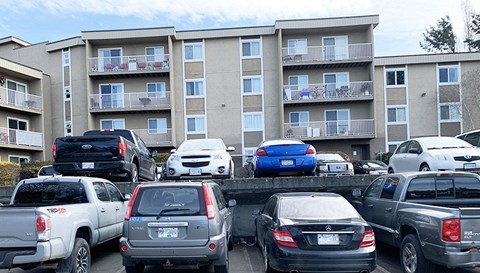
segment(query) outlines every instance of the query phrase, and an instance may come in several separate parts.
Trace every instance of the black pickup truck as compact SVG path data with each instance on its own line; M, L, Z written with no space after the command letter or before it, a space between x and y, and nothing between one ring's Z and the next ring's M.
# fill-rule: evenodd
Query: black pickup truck
M64 175L83 175L103 177L111 180L137 182L141 179L146 180L155 181L157 176L156 173L156 165L152 155L144 143L132 130L120 129L113 130L90 130L85 132L83 136L79 136L57 137L52 147L53 157L54 160L53 165L54 169Z

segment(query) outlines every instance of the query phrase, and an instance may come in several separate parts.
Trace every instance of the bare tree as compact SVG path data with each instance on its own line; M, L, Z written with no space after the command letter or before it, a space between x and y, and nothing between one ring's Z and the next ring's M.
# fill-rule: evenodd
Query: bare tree
M474 36L474 34L471 25L472 27L472 20L475 14L475 11L470 1L471 0L462 0L463 19L464 23L464 32L465 38L464 43L464 47L466 47L466 50L470 52L472 51L472 47L469 42L473 40Z
M480 103L479 105L480 97L480 67L477 67L463 74L461 83L462 93L463 119L463 130L466 131L478 128L480 128L480 121L478 117L480 117Z

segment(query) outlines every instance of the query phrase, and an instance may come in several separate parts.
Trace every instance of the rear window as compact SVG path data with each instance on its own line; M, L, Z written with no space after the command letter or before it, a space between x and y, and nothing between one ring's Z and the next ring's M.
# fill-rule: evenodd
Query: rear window
M86 203L88 202L84 186L80 183L76 182L46 182L42 183L36 183L22 184L18 189L15 195L13 203L14 206L31 205L37 206L59 204L67 204Z
M206 215L202 187L152 187L150 188L144 188L140 191L139 191L136 204L133 209L132 216L137 216L186 215Z
M411 181L407 190L406 200L431 199L465 198L480 198L480 180L473 177L440 178L416 178Z
M360 218L357 212L348 201L341 197L321 196L323 197L305 197L283 198L281 199L280 204L279 218L298 219L345 219Z

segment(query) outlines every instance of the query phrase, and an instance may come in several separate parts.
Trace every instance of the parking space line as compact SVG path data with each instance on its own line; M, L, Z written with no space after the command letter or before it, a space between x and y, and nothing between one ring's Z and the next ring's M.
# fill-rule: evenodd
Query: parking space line
M248 252L246 247L243 247L243 250L242 250L244 258L245 258L246 264L248 264L249 270L249 272L254 272L250 259Z
M382 272L385 273L389 273L391 272L382 267L378 265L377 265L376 269L377 269Z
M121 268L114 273L123 273L124 271L124 267Z

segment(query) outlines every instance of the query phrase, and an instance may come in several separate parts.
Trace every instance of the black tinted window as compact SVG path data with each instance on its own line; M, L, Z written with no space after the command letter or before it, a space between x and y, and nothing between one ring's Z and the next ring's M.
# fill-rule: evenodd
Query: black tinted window
M373 181L367 189L364 195L366 197L370 197L374 198L377 197L379 192L380 192L382 184L384 180L384 178L379 178Z
M406 198L407 200L424 199L434 199L435 197L435 182L434 178L414 178L410 183L407 190Z
M269 199L265 205L262 211L262 213L269 216L273 218L274 212L276 206L277 200L277 199L273 197Z
M107 190L103 182L94 182L93 184L97 197L100 201L109 202L110 200Z
M145 188L139 192L133 212L133 216L148 215L170 215L205 215L205 205L203 197L203 192L201 187L157 187L153 188Z
M226 206L226 202L224 197L219 187L218 186L214 186L212 187L218 206L219 210L221 210L225 208Z
M436 183L437 194L437 198L454 198L454 190L453 179L444 179L440 180L437 180Z
M480 182L478 179L472 178L457 178L455 181L456 198L480 198Z
M480 198L480 181L473 177L442 178L435 178L416 178L411 181L407 191L406 199L409 200L421 199L460 198Z
M478 133L474 133L468 134L460 138L466 141L475 146L479 146L480 132Z
M43 183L23 184L19 187L14 200L14 205L30 204L35 205L67 204L84 203L88 202L85 190L83 184L76 182L69 183L61 182L47 182Z
M397 149L395 153L396 154L405 153L409 152L407 151L407 147L409 144L408 140L407 142L402 143Z
M394 195L395 192L398 185L399 179L398 177L391 177L387 178L385 183L384 183L382 191L381 196L380 198L385 199L393 199Z

